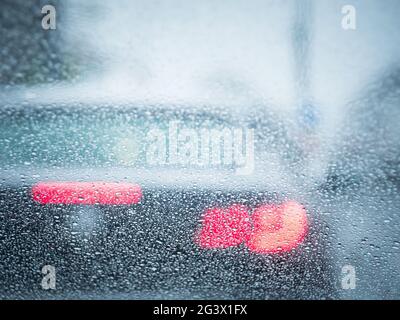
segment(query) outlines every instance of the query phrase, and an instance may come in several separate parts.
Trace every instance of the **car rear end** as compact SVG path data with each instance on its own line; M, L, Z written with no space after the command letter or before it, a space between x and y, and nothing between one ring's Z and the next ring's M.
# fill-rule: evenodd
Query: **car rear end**
M78 106L43 106L25 107L10 105L2 109L2 120L8 123L3 129L0 141L3 148L0 201L1 277L1 297L6 298L89 298L186 299L244 299L327 298L335 296L335 285L324 231L327 224L318 213L311 197L297 195L289 186L273 183L275 174L255 158L255 170L241 175L234 163L205 163L196 167L190 162L171 163L169 154L166 162L156 163L149 161L148 133L156 127L165 129L167 143L171 146L170 125L176 122L196 130L203 128L252 128L255 132L254 144L258 144L279 120L273 117L270 124L257 125L200 111L188 113L132 106L118 108ZM46 274L46 266L52 267L56 275L56 286L47 291L42 282ZM288 144L275 142L275 149ZM239 145L245 154L245 146Z

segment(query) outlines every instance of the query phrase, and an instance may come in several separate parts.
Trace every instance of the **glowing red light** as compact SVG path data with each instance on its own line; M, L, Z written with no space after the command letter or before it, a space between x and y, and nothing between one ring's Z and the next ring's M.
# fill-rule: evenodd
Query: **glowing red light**
M40 182L33 186L32 191L33 200L42 204L79 204L92 205L96 204L115 205L122 205L137 204L140 200L142 196L142 191L139 185L127 183L93 182Z
M238 245L244 242L251 251L263 254L268 254L289 251L298 246L304 239L307 233L308 228L306 211L303 206L293 200L279 205L263 205L255 209L251 217L244 206L236 205L226 209L220 208L208 209L203 216L202 227L198 233L197 242L200 247L207 249L221 249Z
M303 206L293 201L289 201L279 206L272 206L268 205L257 208L252 215L253 225L253 230L246 243L250 250L259 253L273 253L290 251L301 243L304 239L307 233L308 228L306 211Z
M216 208L207 210L203 216L202 227L198 235L197 242L203 248L212 249L221 248L225 248L238 245L244 241L251 232L250 218L248 214L247 209L243 206L235 205L228 208Z

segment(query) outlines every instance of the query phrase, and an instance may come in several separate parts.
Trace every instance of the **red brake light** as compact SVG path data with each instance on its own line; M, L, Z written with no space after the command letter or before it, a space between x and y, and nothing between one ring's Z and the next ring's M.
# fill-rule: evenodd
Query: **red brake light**
M291 201L275 207L267 206L262 206L256 209L252 215L253 223L253 230L251 235L246 242L246 243L250 250L259 253L273 253L289 251L299 245L305 238L307 231L307 217L305 209L299 204L293 201Z
M247 210L244 206L234 205L227 209L219 208L210 209L206 211L203 217L203 227L199 232L197 241L201 247L210 249L217 248L225 248L238 245L250 234L251 230L250 218L248 214Z
M40 182L33 186L32 191L33 200L42 204L82 204L91 205L95 204L118 205L124 205L135 204L139 202L142 196L142 191L139 185L127 183L93 182Z
M236 205L226 209L217 208L207 210L203 216L202 227L198 234L197 243L203 248L209 249L224 248L238 245L244 242L252 252L265 254L289 251L299 245L304 239L307 233L308 228L306 211L303 206L294 201L290 201L279 205L264 205L256 208L251 216L245 207Z

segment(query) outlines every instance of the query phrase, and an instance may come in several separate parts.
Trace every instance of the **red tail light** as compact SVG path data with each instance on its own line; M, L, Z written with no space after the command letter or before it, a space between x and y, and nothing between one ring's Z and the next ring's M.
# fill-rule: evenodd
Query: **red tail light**
M255 210L252 216L253 224L253 231L246 243L250 250L260 253L272 253L289 251L299 245L304 239L307 233L307 217L305 209L298 203L291 201L275 207L269 205L260 207Z
M244 242L252 252L265 254L289 251L299 245L304 239L307 233L308 228L306 211L303 206L294 201L290 201L279 205L264 205L256 208L251 216L245 207L236 205L226 209L217 208L207 210L203 217L201 230L198 233L197 243L203 248L209 249L224 248L238 245Z
M245 207L239 205L235 205L226 209L220 208L210 209L206 211L203 217L203 227L199 232L197 241L201 247L210 249L217 248L226 248L231 246L235 246L240 244L246 236L250 234L251 230L250 218Z
M91 205L95 204L116 205L124 205L135 204L139 202L142 196L142 191L139 185L127 183L93 182L41 182L33 186L32 191L33 200L42 204L80 204Z

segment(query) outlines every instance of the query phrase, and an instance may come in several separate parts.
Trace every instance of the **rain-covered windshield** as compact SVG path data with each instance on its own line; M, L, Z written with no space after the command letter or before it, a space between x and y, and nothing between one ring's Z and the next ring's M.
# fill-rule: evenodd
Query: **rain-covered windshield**
M0 3L0 252L0 297L39 298L89 297L122 298L228 298L281 299L348 298L399 299L400 279L397 273L400 258L400 127L400 41L400 3L395 0L346 1L336 0L171 1L135 0L102 1L96 0L77 1L5 0Z
M85 106L68 110L51 107L46 108L42 105L39 110L22 111L16 112L14 117L3 116L4 124L0 133L0 146L3 151L0 157L3 166L13 167L20 165L39 167L57 167L72 168L125 166L129 167L140 166L151 164L151 159L146 160L146 152L151 152L151 141L146 146L146 139L152 140L152 132L159 132L163 143L167 146L169 123L178 125L181 121L188 127L202 126L207 129L216 129L221 126L216 118L209 119L203 115L199 115L190 117L183 115L179 118L170 113L151 111L144 112L137 108L128 108L129 112L114 108L92 108Z

